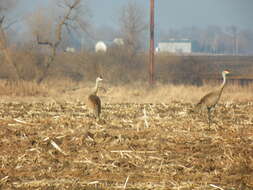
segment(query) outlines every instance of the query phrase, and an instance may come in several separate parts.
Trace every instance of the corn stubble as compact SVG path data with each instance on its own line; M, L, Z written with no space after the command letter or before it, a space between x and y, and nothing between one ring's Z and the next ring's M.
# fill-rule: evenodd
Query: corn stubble
M132 103L112 104L103 104L101 119L98 121L88 115L88 110L85 104L78 102L35 103L1 103L0 136L0 144L1 148L0 157L0 187L4 189L128 189L211 189L253 189L253 118L249 113L253 112L253 103L239 103L219 104L214 113L214 119L216 123L211 126L211 131L208 127L206 115L190 112L192 105L180 102L173 102L169 104L136 104Z

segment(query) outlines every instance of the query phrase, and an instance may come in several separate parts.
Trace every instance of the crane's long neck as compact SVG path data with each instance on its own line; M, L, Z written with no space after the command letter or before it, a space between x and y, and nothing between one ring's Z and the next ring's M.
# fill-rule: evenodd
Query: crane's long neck
M94 88L92 94L97 95L98 90L99 86L99 81L97 80L96 79L96 83Z
M220 96L226 83L226 74L224 73L222 73L223 81L220 88Z
M223 73L222 72L223 82L221 86L222 90L223 89L226 83L226 75L227 74Z

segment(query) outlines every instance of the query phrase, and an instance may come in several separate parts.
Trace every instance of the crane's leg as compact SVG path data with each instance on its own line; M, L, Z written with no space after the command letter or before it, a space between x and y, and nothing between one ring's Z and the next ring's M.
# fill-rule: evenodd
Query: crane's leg
M96 108L94 111L94 115L97 121L101 120L100 119L100 114L98 109Z
M211 108L207 108L208 112L208 121L209 129L210 131L211 121Z

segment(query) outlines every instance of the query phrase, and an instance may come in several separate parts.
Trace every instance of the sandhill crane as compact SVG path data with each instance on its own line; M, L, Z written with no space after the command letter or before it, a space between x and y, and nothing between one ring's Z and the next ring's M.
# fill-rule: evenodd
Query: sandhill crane
M225 70L222 73L223 81L220 87L217 89L207 94L203 97L201 99L196 105L196 108L207 108L208 114L208 122L210 128L211 118L211 109L215 107L215 106L218 102L221 96L223 90L226 83L226 75L229 74L229 71Z
M92 92L88 97L88 101L87 103L88 107L92 110L96 118L99 119L101 111L101 101L99 97L98 98L97 94L99 87L99 82L103 80L101 76L97 77L95 86Z

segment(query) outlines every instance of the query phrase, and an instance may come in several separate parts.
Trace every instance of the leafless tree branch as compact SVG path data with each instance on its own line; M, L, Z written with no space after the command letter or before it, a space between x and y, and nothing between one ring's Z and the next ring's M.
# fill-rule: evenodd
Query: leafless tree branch
M141 50L141 42L140 40L142 35L147 28L148 25L146 23L144 13L140 10L142 10L139 5L135 3L130 1L126 6L122 7L121 12L119 18L119 23L121 27L122 36L123 36L125 44L128 48L128 49L131 54L135 54L140 48Z
M1 15L0 22L0 26L2 26L4 21L4 18L6 17L2 16Z
M10 27L19 22L18 20L14 20L8 23L7 24L7 25L3 27L4 30L8 30Z
M80 4L81 0L75 0L71 3L70 3L66 0L64 0L64 4L67 8L67 10L64 16L63 17L56 26L55 35L56 40L54 42L46 41L42 41L40 40L38 34L37 37L37 43L40 45L46 45L50 47L51 49L51 53L49 61L46 65L46 69L43 75L38 81L39 84L46 76L48 72L50 66L54 60L56 54L56 50L60 44L62 40L63 27L65 26L69 33L70 29L71 28L75 28L70 24L73 23L76 19L77 21L77 17L75 16L72 17L73 12L76 11L77 11L78 7ZM62 5L59 6L62 7Z
M38 44L41 45L47 45L51 47L53 47L53 43L52 43L48 41L42 41L39 39L39 35L37 33L36 39Z
M7 47L7 43L6 36L3 26L3 23L5 18L3 15L0 19L0 49L3 54L4 54L6 62L12 67L14 72L13 72L15 80L20 78L18 72L18 71L14 63L9 50Z

